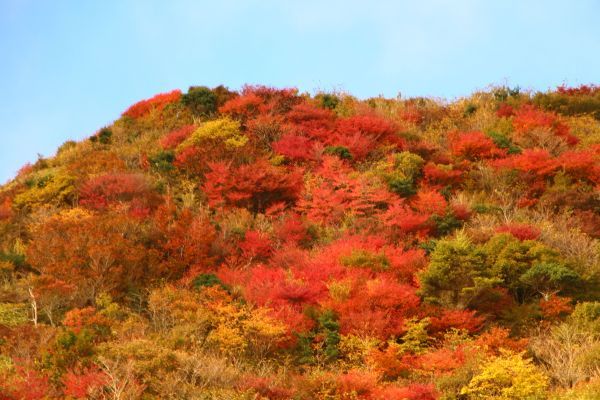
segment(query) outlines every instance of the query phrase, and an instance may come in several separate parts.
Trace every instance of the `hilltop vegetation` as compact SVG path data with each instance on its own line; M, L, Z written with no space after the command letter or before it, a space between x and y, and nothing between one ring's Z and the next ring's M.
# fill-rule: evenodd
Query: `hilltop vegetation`
M600 399L600 88L592 85L531 94L500 86L449 103L426 98L359 100L345 93L300 94L297 90L247 86L237 93L226 88L191 87L185 95L176 89L130 106L118 120L81 142L65 142L54 156L23 167L15 178L0 189L0 399L367 399Z

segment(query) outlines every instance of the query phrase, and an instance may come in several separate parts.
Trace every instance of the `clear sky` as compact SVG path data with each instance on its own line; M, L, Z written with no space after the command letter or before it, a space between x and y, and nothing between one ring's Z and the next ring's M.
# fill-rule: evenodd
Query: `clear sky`
M196 85L225 85L235 89L248 82L283 87L295 86L302 91L342 89L362 98L382 94L386 96L432 96L452 99L493 84L507 84L528 89L545 90L565 82L569 84L600 83L600 0L447 0L386 1L382 0L253 0L170 1L134 0L70 1L0 0L0 183L8 180L26 161L35 161L37 153L50 156L64 140L85 138L117 118L130 104L164 91Z

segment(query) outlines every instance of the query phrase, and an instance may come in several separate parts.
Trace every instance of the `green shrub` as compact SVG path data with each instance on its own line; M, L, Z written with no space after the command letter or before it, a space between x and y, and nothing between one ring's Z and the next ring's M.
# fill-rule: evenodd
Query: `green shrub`
M188 107L194 116L209 116L216 112L217 106L217 97L213 91L207 87L203 86L193 86L189 88L188 92L181 97L181 102L187 107Z

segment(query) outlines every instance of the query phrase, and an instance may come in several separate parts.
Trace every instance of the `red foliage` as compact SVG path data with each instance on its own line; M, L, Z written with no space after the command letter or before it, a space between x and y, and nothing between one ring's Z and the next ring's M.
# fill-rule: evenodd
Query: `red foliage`
M253 390L261 396L261 398L265 398L271 400L286 400L293 397L294 393L292 389L280 386L273 383L272 379L254 376L245 376L239 386L242 390L246 390L250 389Z
M540 301L540 307L543 315L546 319L550 320L554 320L571 312L573 308L571 304L571 298L566 297L562 297L554 295L547 299L542 298Z
M448 169L443 168L431 162L429 162L424 166L423 171L424 181L432 185L441 186L452 185L458 183L462 180L463 171L450 168Z
M139 118L155 110L161 111L167 105L179 101L181 94L181 90L174 90L170 92L158 94L149 99L143 100L133 105L126 110L122 115L132 118Z
M443 309L439 315L431 316L430 321L429 330L432 334L446 331L451 328L460 329L464 329L472 333L476 332L481 329L484 321L483 317L475 316L476 312L468 310L459 310Z
M218 109L220 113L228 114L235 118L246 119L258 115L260 111L260 107L264 104L264 100L253 92L230 99Z
M325 156L321 167L315 171L317 178L307 183L307 188L298 204L297 210L305 213L309 220L322 224L330 224L339 222L345 214L363 218L379 215L386 205L392 201L393 196L382 186L365 176L350 176L350 167L337 157Z
M298 169L288 169L274 166L265 159L260 159L253 163L233 168L224 162L208 163L211 171L206 174L206 181L203 188L208 198L209 205L213 207L221 207L225 205L250 208L254 211L263 211L271 205L281 202L292 203L296 200L302 188L302 172Z
M510 105L505 103L501 103L496 112L497 117L506 117L506 118L510 117L514 115L514 108Z
M292 88L282 89L277 89L264 86L245 86L240 96L231 99L218 109L222 113L229 114L235 118L245 120L256 116L260 114L280 114L289 111L293 106L301 101L301 98L297 96L297 89Z
M530 225L526 224L511 223L501 226L496 229L496 232L501 233L508 233L512 235L522 241L525 240L535 240L539 237L541 233L540 229Z
M36 370L21 366L17 362L15 365L15 373L11 378L4 381L2 387L0 387L0 396L3 395L8 396L8 399L29 400L41 400L47 398L46 396L50 394L50 389L49 378Z
M348 148L354 159L359 160L363 159L378 146L384 143L394 144L400 147L404 147L404 142L400 137L396 135L399 129L396 125L382 118L372 115L359 115L338 120L335 135L331 137L328 144L345 147Z
M352 290L350 298L341 302L332 302L331 307L339 314L340 332L344 334L368 335L384 340L393 335L398 335L404 332L404 320L414 313L420 302L419 298L415 293L415 287L399 283L381 276L382 279L370 280L363 283L357 282Z
M445 213L447 206L447 202L443 196L438 191L432 190L420 190L411 202L412 207L419 212L424 214L431 215L442 215Z
M319 108L309 104L302 103L293 107L285 116L286 120L300 132L309 136L310 138L318 140L324 143L327 143L331 136L334 128L335 116L331 110L327 109Z
M90 369L74 372L76 371L69 371L62 377L62 383L64 386L64 395L77 399L86 399L91 392L104 386L108 381L108 377L96 368L90 368Z
M506 151L497 147L491 139L483 133L478 131L470 132L458 133L451 135L450 134L452 155L459 157L463 157L470 160L476 160L504 156Z
M306 224L302 220L298 214L290 214L276 227L276 237L285 243L300 244L307 242L310 238Z
M424 384L414 383L416 384L411 384L405 387L396 387L392 386L379 390L374 398L378 400L435 400L439 398L439 394L433 384Z
M397 230L402 235L414 233L420 236L425 236L430 232L433 227L429 222L430 214L422 214L414 211L409 207L405 203L403 200L399 200L392 204L389 208L383 215L383 223L387 226Z
M587 96L594 95L600 91L600 86L594 85L581 85L577 87L568 87L564 84L557 87L557 92L569 96Z
M600 152L592 150L579 150L577 151L567 151L561 154L557 159L557 163L573 178L590 182L597 185L600 185Z
M400 357L396 348L392 346L388 346L385 350L381 350L377 349L371 352L369 358L373 365L377 373L387 380L395 380L402 376L406 376L415 366L415 357L412 355L407 355Z
M314 159L314 155L313 144L308 138L293 134L285 134L280 139L272 144L273 150L293 161L305 161Z
M338 387L337 390L342 399L370 399L372 394L375 392L377 385L377 378L371 373L354 370L352 370L338 377L337 382Z
M10 198L6 197L0 204L0 220L7 219L11 218L13 214L12 209L12 202Z
M440 375L452 373L456 369L462 366L466 362L466 357L464 349L460 347L453 350L445 348L438 349L422 355L418 357L417 363L420 369L435 375Z
M175 159L173 163L176 167L186 171L193 174L199 174L205 170L206 153L202 151L202 149L196 146L191 146L185 148L176 154Z
M244 240L239 245L243 256L248 259L264 259L269 257L273 250L272 244L270 238L266 235L264 233L252 230L250 230L245 232Z
M511 339L509 336L509 329L498 327L494 327L483 333L476 339L475 343L480 346L488 352L494 355L500 354L500 349L510 350L517 353L525 350L528 344L528 339Z
M515 169L526 175L530 175L534 177L546 177L551 175L556 171L559 166L555 158L554 160L547 150L537 149L525 149L521 154L513 155L504 159L492 161L492 165L500 169Z
M568 145L574 145L578 143L578 138L570 134L569 127L560 122L557 115L554 113L541 110L532 105L524 105L516 111L513 121L513 126L518 136L539 128L547 129L554 133L557 136L564 138Z
M450 207L452 208L452 213L458 220L465 221L469 219L472 213L471 212L467 207L466 205L462 204L454 204Z
M110 328L110 322L103 316L97 313L95 307L87 307L80 309L73 309L67 312L63 320L63 325L69 327L75 334L79 333L82 329L87 327L96 330L104 328Z
M162 138L161 138L159 142L163 149L175 149L179 145L192 134L196 127L193 125L187 125L170 132Z
M80 190L80 204L91 209L102 210L114 203L130 201L139 196L149 195L149 186L145 176L141 174L115 173L112 173L91 178L83 184Z
M400 113L400 118L404 121L414 124L418 125L422 123L424 119L423 113L419 111L416 107L408 105L407 105L404 110Z
M177 214L171 201L157 209L155 217L156 227L160 236L158 245L163 256L161 264L161 270L164 275L173 278L180 277L185 270L192 269L197 273L205 272L212 262L211 247L216 235L215 229L208 219L202 215L195 215L190 209L185 209Z

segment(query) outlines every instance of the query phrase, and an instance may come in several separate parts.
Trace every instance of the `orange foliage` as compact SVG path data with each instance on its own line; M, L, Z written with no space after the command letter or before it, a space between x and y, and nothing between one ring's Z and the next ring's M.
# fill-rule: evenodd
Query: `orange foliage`
M149 99L143 100L133 105L126 110L122 115L132 118L139 118L149 113L154 110L161 111L169 104L179 101L181 94L181 90L174 90L170 92L158 94Z

